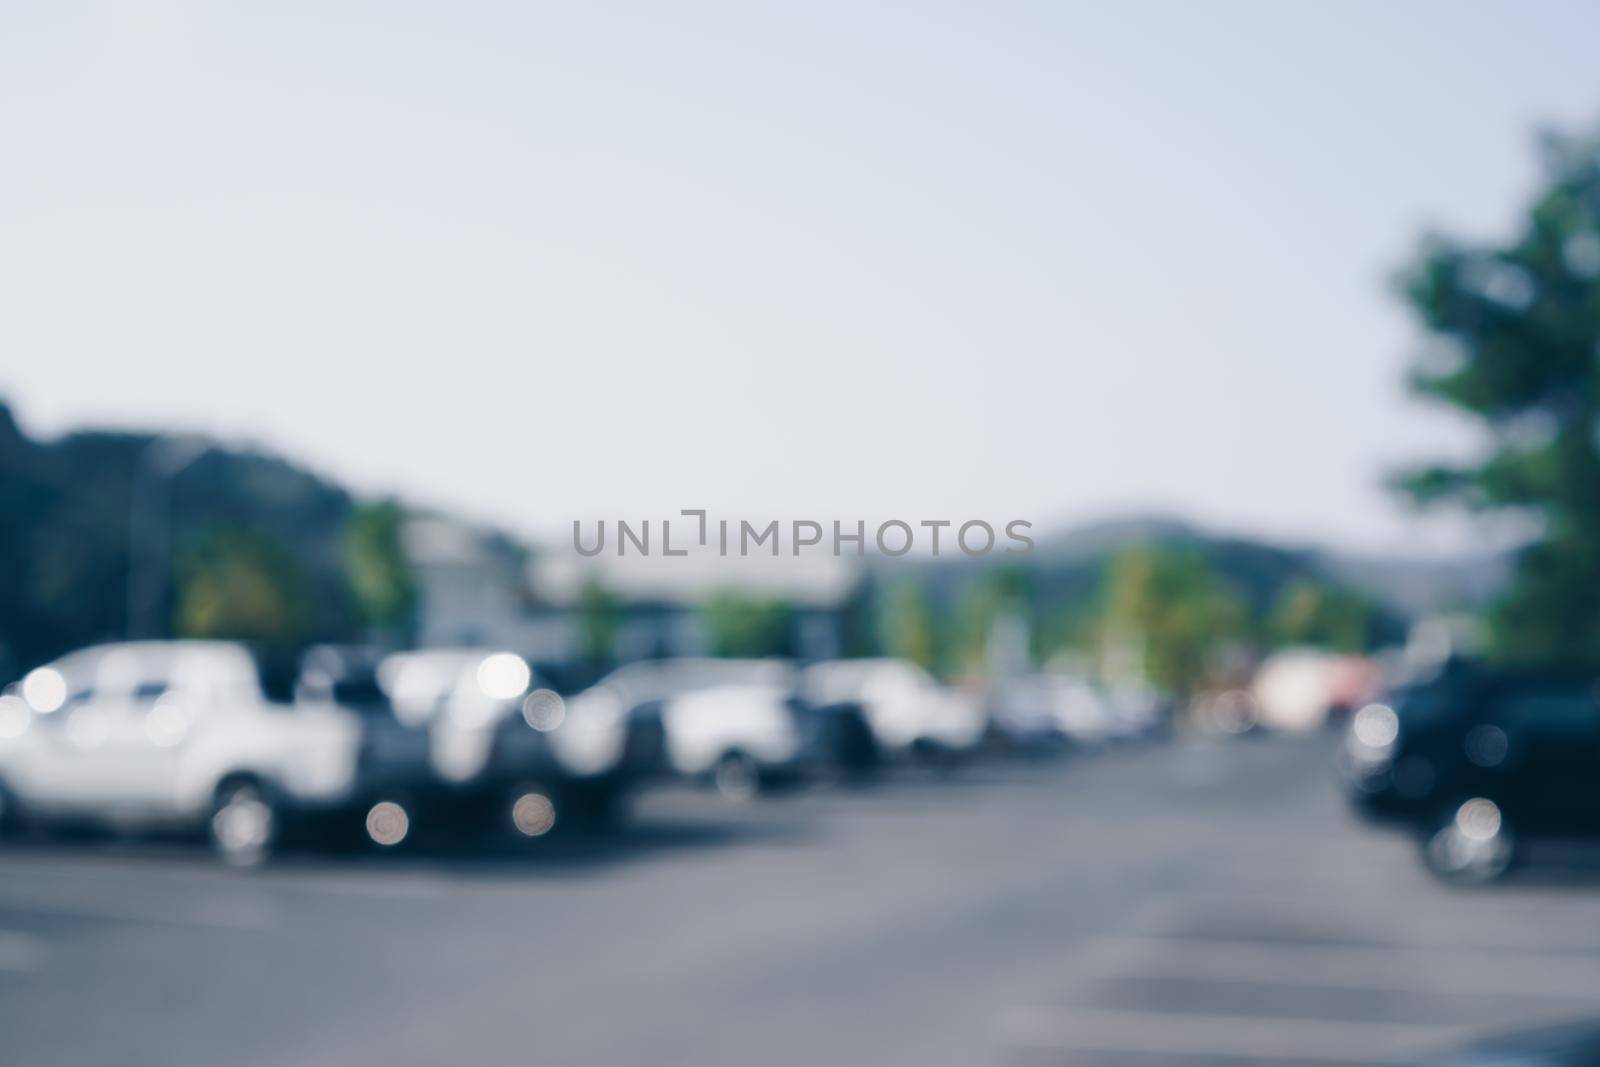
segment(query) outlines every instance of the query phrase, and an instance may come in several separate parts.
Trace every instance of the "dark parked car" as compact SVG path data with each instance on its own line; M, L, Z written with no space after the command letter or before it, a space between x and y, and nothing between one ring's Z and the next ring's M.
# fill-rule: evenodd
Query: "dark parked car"
M426 730L430 769L443 794L435 807L457 826L507 824L523 835L539 838L559 825L606 823L618 817L635 772L628 759L635 742L624 722L601 715L584 714L543 684L518 654L484 649L432 649L387 655L377 666L377 681L401 722Z
M402 721L377 677L383 652L360 646L321 645L308 650L301 661L294 691L296 700L307 706L327 705L353 713L361 726L356 775L351 800L361 818L351 825L364 824L366 835L379 845L395 846L413 834L415 822L426 815L437 817L446 793L432 767L429 732L422 723Z
M1413 1067L1600 1067L1600 1027L1591 1021L1575 1024L1524 1031L1492 1037L1450 1053L1415 1061Z
M1452 661L1430 679L1397 689L1387 703L1367 705L1352 717L1342 759L1352 801L1358 810L1376 819L1405 826L1419 833L1425 863L1440 876L1459 881L1487 881L1500 875L1517 860L1522 844L1530 838L1600 836L1600 681L1593 672L1514 671Z

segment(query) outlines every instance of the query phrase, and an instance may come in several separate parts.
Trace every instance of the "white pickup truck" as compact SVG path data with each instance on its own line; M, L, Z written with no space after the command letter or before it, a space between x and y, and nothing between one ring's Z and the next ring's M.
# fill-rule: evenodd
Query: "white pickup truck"
M295 704L290 698L292 676L272 678L245 646L219 642L173 641L109 644L80 650L34 670L0 696L0 820L42 824L91 823L129 829L203 827L218 853L232 864L247 865L263 859L280 835L285 820L343 809L355 796L362 732L358 715L337 706Z

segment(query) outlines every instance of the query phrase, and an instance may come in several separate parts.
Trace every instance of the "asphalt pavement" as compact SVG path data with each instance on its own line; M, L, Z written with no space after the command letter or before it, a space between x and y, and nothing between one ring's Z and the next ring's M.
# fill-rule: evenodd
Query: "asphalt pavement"
M29 843L0 850L0 1060L8 1064L208 1065L749 1064L1385 1064L1508 1028L1600 1016L1600 869L1582 852L1553 853L1506 884L1479 891L1443 888L1419 869L1411 842L1354 822L1334 785L1329 737L1151 744L1051 761L993 761L951 774L906 773L873 787L800 792L740 807L682 788L644 796L626 827L608 835L533 842L526 848L286 858L253 873L222 869L196 848L135 842Z

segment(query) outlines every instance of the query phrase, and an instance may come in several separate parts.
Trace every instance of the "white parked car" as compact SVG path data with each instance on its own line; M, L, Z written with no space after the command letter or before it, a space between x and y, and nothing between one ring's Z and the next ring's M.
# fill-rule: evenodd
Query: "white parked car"
M684 658L636 663L620 668L570 701L571 719L588 723L628 722L637 737L659 732L655 757L640 756L659 771L711 781L722 792L736 798L748 797L763 783L798 773L811 754L803 718L793 700L794 670L781 661Z
M252 863L267 855L289 818L343 810L355 796L362 732L358 716L341 707L296 705L288 701L290 681L264 674L261 664L245 647L231 643L174 641L110 644L77 651L33 671L0 697L0 801L9 820L20 816L39 822L90 822L122 828L204 827L219 854L238 865Z
M1149 739L1159 734L1168 723L1168 702L1158 691L1147 685L1125 683L1111 685L1099 691L1112 715L1114 737L1125 740Z
M949 757L968 753L980 745L986 726L986 716L980 702L967 694L939 684L919 665L889 657L822 662L807 667L800 674L799 693L806 702L817 705L855 704L860 707L880 749L887 754Z
M991 691L989 704L991 721L1000 735L1015 743L1029 744L1065 741L1079 746L1092 747L1118 736L1123 724L1104 696L1085 680L1071 675L1052 673L1036 673L1008 679L995 685Z

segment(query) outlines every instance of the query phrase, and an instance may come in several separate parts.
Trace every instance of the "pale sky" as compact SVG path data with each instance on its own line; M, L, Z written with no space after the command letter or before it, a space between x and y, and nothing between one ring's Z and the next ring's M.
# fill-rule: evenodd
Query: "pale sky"
M1033 519L1039 526L1155 509L1246 532L1367 548L1461 544L1460 533L1411 520L1379 484L1390 466L1467 439L1458 423L1404 399L1402 370L1418 336L1386 284L1426 225L1490 237L1505 232L1536 183L1532 128L1600 119L1599 13L1589 4L397 4L268 4L251 15L214 4L7 3L0 16L0 387L29 431L49 435L87 424L205 431L261 444L351 484L565 538L574 519L660 516L697 506L730 517Z

